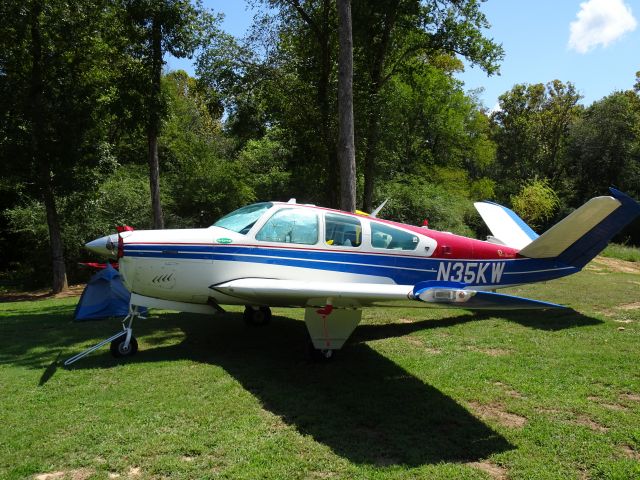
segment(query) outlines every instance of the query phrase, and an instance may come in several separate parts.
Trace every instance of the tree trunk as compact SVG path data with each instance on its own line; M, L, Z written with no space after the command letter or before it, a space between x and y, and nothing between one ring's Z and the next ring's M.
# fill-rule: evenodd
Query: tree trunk
M32 153L32 161L37 168L42 199L45 205L51 252L53 277L52 282L52 293L58 293L68 288L64 255L64 250L53 189L50 161L46 150L43 146L45 142L45 112L43 94L44 85L42 67L42 40L40 26L40 17L42 10L42 2L34 2L32 6L30 31L31 35L31 58L32 62L31 77L31 109L30 116L32 131L31 145Z
M52 259L52 267L53 271L52 288L52 293L58 293L67 289L68 287L64 257L64 248L61 233L53 188L51 184L51 173L45 161L41 165L41 171L40 175L42 183L43 196L46 212L47 221Z
M372 105L367 120L367 136L364 157L364 181L363 204L363 210L370 213L373 209L373 198L375 186L376 170L376 156L378 139L379 127L378 117L380 109L376 98L372 97Z
M380 126L380 114L381 108L379 95L384 83L383 76L383 69L387 54L391 33L395 25L397 15L398 3L394 3L386 13L382 33L378 42L373 42L378 48L372 49L373 58L369 65L370 86L369 91L370 106L367 121L367 133L364 157L364 177L363 210L369 212L373 210L373 198L375 187L377 156L377 149Z
M347 211L355 211L356 205L356 174L354 134L353 97L353 55L351 9L351 0L336 0L338 12L339 54L338 83L338 126L339 130L338 141L338 160L340 167L340 209Z
M163 229L164 225L160 194L159 170L158 147L158 139L160 127L161 105L161 77L163 61L162 59L161 36L161 25L157 19L153 17L152 24L152 70L151 89L149 103L149 122L147 127L148 147L149 178L150 184L152 208L153 229Z

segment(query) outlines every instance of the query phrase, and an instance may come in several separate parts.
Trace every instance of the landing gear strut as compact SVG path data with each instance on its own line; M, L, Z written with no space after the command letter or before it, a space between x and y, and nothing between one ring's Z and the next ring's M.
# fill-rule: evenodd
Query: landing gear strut
M250 306L246 306L244 312L243 316L244 320L247 325L256 326L262 326L266 325L270 322L272 317L272 313L269 307L265 306L258 307Z
M138 310L139 307L135 305L130 305L129 314L122 320L122 331L84 351L66 360L63 365L68 366L84 357L108 343L111 342L110 350L113 356L118 357L126 357L134 355L138 350L138 346L136 338L132 334L132 323L135 318L144 318Z

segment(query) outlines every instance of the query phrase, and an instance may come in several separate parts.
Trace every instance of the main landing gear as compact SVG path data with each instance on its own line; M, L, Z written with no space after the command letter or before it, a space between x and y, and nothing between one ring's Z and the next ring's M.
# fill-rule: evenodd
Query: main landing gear
M266 306L259 307L247 305L244 311L243 318L246 324L252 326L263 326L269 324L272 318L272 313L270 308Z

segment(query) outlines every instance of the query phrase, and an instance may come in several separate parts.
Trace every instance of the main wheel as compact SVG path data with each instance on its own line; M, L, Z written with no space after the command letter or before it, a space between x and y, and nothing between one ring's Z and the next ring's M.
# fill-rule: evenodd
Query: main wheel
M112 355L117 358L131 356L135 354L138 350L138 344L136 338L132 335L128 346L125 347L126 334L116 339L111 342L110 349Z
M272 317L272 313L269 307L263 306L256 309L250 306L247 306L244 311L243 317L246 324L253 326L261 326L266 325L270 322Z

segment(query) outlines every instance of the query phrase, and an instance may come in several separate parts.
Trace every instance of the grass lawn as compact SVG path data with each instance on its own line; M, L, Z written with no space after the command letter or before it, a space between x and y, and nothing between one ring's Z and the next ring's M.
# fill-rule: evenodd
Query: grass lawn
M516 294L566 304L575 311L477 314L462 310L416 309L369 309L351 340L332 362L316 365L305 358L303 310L275 309L272 325L261 328L246 328L237 309L218 317L156 312L134 326L141 348L135 357L123 361L112 358L106 347L65 370L61 361L117 331L118 321L75 323L71 320L77 297L1 303L0 308L0 479L174 478L285 479L361 478L366 479L531 479L640 478L640 265L600 258L574 277L510 290Z

